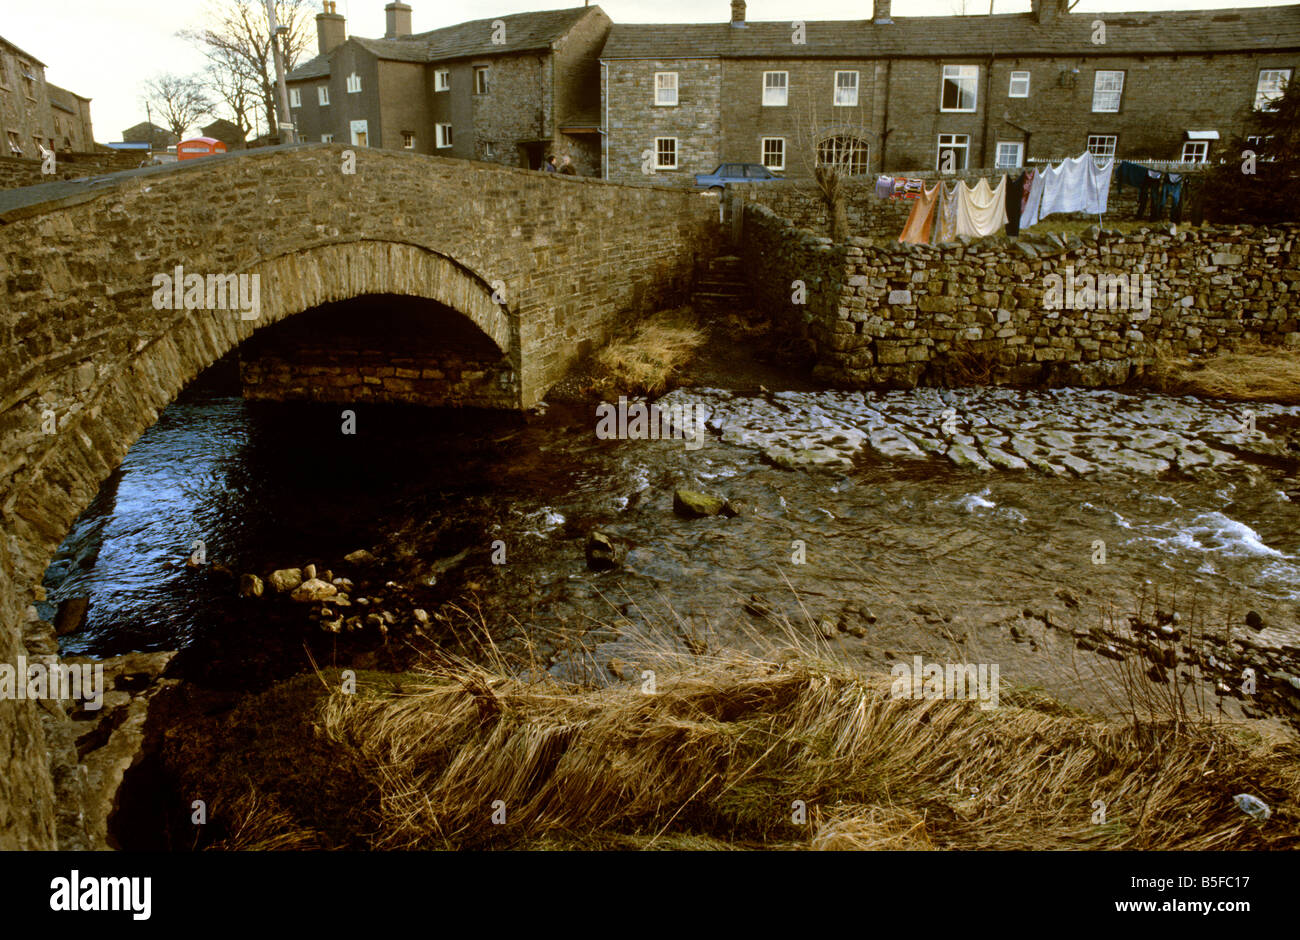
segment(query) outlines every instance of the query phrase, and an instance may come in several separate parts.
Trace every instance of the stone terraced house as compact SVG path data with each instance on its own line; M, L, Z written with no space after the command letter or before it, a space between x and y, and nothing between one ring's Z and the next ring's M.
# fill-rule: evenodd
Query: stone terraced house
M326 0L324 12L317 16L319 54L287 75L291 109L301 140L333 141L538 168L547 153L570 156L581 175L599 176L601 159L599 53L610 28L610 20L598 6L501 16L416 34L411 33L411 6L396 1L386 5L387 33L381 40L347 36L345 18Z
M90 100L46 81L45 63L0 37L0 122L4 140L0 156L39 158L41 146L57 152L90 152L94 150L93 130L90 114Z
M872 21L745 22L745 0L733 0L729 24L614 25L601 53L605 178L621 182L692 183L692 176L727 162L764 164L788 177L809 177L818 158L840 161L863 173L930 169L1022 166L1029 158L1056 159L1084 151L1126 158L1205 161L1231 157L1223 146L1234 134L1245 133L1250 113L1275 96L1300 65L1300 5L1151 13L1069 13L1066 0L1034 0L1031 13L894 19L889 0L876 0Z

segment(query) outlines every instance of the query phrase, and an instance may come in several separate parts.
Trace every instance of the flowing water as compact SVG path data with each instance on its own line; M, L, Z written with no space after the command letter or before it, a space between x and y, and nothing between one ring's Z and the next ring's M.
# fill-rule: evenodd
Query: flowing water
M1129 614L1177 611L1183 626L1242 640L1235 649L1276 682L1292 681L1300 639L1300 495L1279 471L1239 464L1196 475L1049 476L1037 472L959 469L940 459L893 460L865 451L846 469L781 470L756 449L711 436L698 450L670 440L599 440L591 407L557 405L527 418L375 406L357 407L355 434L343 434L342 406L245 403L221 383L199 382L164 411L72 529L46 576L51 605L78 594L90 597L85 627L62 640L63 652L105 656L133 650L188 649L191 675L252 686L308 668L308 653L335 657L351 635L328 634L285 597L239 598L236 576L313 562L359 581L355 594L397 614L391 634L367 633L369 655L405 645L411 612L470 597L502 646L530 650L556 672L638 655L634 638L657 630L695 647L752 646L789 628L880 671L913 653L959 661L1002 663L1002 678L1088 701L1077 660L1096 645L1078 642L1092 628L1122 629ZM682 519L671 510L676 486L725 495L740 511L734 518ZM583 546L594 528L618 544L624 563L613 572L588 571ZM384 562L375 572L348 566L342 556L358 548L372 549ZM200 539L206 564L189 566Z

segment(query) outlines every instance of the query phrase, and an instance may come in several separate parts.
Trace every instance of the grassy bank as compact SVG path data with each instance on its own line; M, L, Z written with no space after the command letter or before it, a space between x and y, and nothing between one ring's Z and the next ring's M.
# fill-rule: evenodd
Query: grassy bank
M1270 347L1254 345L1236 351L1195 360L1167 358L1159 360L1143 376L1143 386L1171 394L1186 394L1244 402L1263 401L1287 404L1300 404L1300 349L1289 347Z
M355 694L338 691L338 675L304 676L246 704L222 733L242 741L244 725L262 741L225 768L216 820L224 835L217 848L364 847L382 849L506 848L1049 849L1300 849L1300 748L1293 740L1268 742L1236 725L1207 722L1109 722L1067 709L1036 693L1003 691L999 708L984 710L969 701L894 698L888 676L869 677L803 653L767 661L737 654L658 668L654 694L643 693L641 675L611 687L577 686L546 679L530 682L466 662L448 660L415 676L364 675ZM311 726L311 742L295 745L292 771L259 758ZM1258 823L1237 809L1231 798L1246 791L1270 805L1272 818ZM1106 821L1094 824L1097 799L1106 804ZM794 822L797 800L806 807L806 821ZM211 777L196 792L214 792Z

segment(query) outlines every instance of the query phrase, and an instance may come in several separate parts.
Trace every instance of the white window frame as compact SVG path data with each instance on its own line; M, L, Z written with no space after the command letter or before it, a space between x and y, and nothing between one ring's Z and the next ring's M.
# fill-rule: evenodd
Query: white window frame
M762 105L766 107L783 107L788 105L789 81L789 71L764 71L763 79ZM781 85L769 84L769 76L782 76Z
M765 168L775 171L784 171L785 167L785 137L762 137L760 143L760 162ZM775 142L779 144L779 162L775 164L768 162L768 143Z
M678 138L674 137L658 137L654 139L655 170L675 170L679 168ZM661 156L660 142L672 141L672 164L662 163Z
M1092 107L1092 113L1118 113L1122 106L1122 98L1125 82L1125 70L1102 70L1095 71ZM1114 95L1114 107L1099 107L1099 98L1102 94L1108 97L1100 99L1103 104L1108 100L1110 95ZM1114 82L1114 76L1118 76L1118 88L1103 87L1104 83L1109 84Z
M1096 158L1102 160L1115 158L1117 146L1117 135L1088 135L1086 143L1086 150Z
M1031 80L1031 72L1028 70L1012 70L1009 75L1008 98L1028 98L1030 94ZM1023 91L1019 93L1016 91L1018 83L1023 83Z
M302 108L301 93L301 88L289 88L290 108Z
M436 139L436 149L447 149L453 147L453 140L452 125L449 123L439 123L435 125Z
M331 133L327 133L321 135L321 141L325 143L330 143L334 142L335 135Z
M328 85L317 85L318 97L318 102L321 107L330 106L329 90Z
M994 169L1011 169L1023 167L1023 154L1024 146L1023 141L996 141ZM1002 156L1004 148L1014 148L1014 162L1006 162Z
M1180 161L1186 163L1208 163L1209 141L1183 141L1183 144L1180 156ZM1189 159L1189 149L1190 147L1195 155Z
M945 113L974 113L978 108L979 65L944 65L942 69L939 110ZM950 81L955 84L958 90L957 96L959 106L962 95L962 83L970 81L971 94L970 107L955 107L949 108L944 106L945 93Z
M655 88L654 95L654 106L661 107L677 106L679 102L678 87L678 72L655 72L654 77Z
M944 148L962 152L962 160L959 166L953 168L958 171L969 169L970 145L970 134L939 134L937 139L936 160L936 171L942 167L942 155ZM958 144L959 138L965 142Z
M833 106L844 107L857 107L859 98L859 72L855 70L838 70L834 72ZM852 76L852 85L840 85L841 76ZM851 90L851 99L849 94Z
M347 77L347 92L350 94L360 93L362 89L361 77L354 72Z
M412 132L404 131L401 132L403 141L403 149L411 150L415 148L415 134Z
M366 142L365 146L369 146L369 142L368 121L363 119L361 120L354 120L350 122L350 129L351 141L353 146L360 146L358 139L358 133L364 133L366 136Z
M1292 69L1261 69L1258 76L1254 104L1254 111L1262 110L1272 101L1280 97L1282 93L1282 85L1290 81L1292 77Z
M491 85L490 76L490 66L473 66L473 87L475 95L485 95L489 94Z
M444 92L450 90L450 69L436 69L434 75L434 88L435 92Z

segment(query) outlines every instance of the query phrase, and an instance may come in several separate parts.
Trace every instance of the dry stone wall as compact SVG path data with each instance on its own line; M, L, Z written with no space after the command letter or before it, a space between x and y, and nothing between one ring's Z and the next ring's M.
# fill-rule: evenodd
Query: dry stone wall
M1121 385L1158 355L1184 356L1256 342L1300 347L1300 226L1183 229L1177 232L1143 230L1127 235L1095 227L1081 237L1023 233L1019 240L962 238L944 247L878 244L854 236L841 246L807 233L765 207L750 204L744 208L742 255L758 302L776 323L806 339L816 360L815 375L835 385L850 388L951 383ZM1083 289L1102 275L1128 277L1098 298ZM804 303L796 303L797 281L803 285Z

